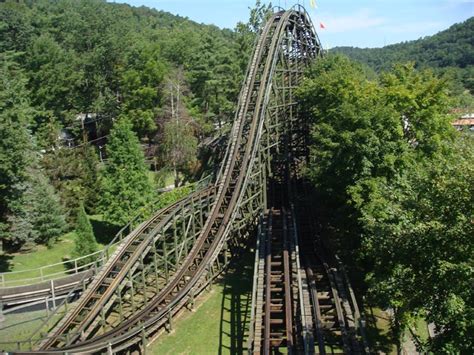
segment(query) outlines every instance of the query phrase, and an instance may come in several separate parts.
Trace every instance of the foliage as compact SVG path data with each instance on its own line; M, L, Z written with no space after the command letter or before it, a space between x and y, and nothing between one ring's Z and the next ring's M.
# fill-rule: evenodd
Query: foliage
M310 159L307 169L307 175L318 189L322 209L327 212L322 218L323 230L330 231L342 241L338 246L346 259L367 272L367 284L372 301L383 307L393 308L395 315L394 331L398 334L419 315L436 324L438 335L429 346L435 352L463 351L473 346L466 337L472 330L472 292L469 287L473 277L473 215L472 162L474 145L470 138L456 135L450 124L447 82L427 70L415 70L413 64L397 65L389 72L383 73L376 81L367 79L364 69L359 65L339 56L327 56L313 65L298 92L304 111L312 120Z
M165 165L174 171L175 179L175 187L179 186L179 179L178 172L185 173L189 171L196 159L197 144L197 140L194 136L191 127L185 123L178 120L171 120L165 124L164 128L163 143L162 141L163 156L165 160Z
M28 100L28 93L25 88L26 80L22 72L15 61L15 56L11 53L3 53L1 57L2 63L0 69L1 84L0 93L0 195L2 199L1 208L2 214L6 209L7 199L12 197L15 192L14 185L22 181L25 176L25 170L29 163L28 156L31 138L27 129L30 117L33 111Z
M9 232L6 237L10 246L14 245L16 246L31 245L33 242L50 245L60 236L66 231L66 224L63 209L60 203L59 199L44 173L37 166L37 162L32 158L33 163L26 169L26 178L20 183L13 185L18 195L13 199L11 199L8 205L9 211L7 215L7 219L9 223Z
M15 56L7 52L2 59L2 85L1 89L2 107L0 121L0 137L1 143L0 156L1 164L0 177L1 219L2 241L7 241L10 247L15 246L21 246L27 243L51 243L64 232L65 226L63 212L55 192L39 166L39 158L34 140L28 128L31 121L31 116L34 112L29 103L23 72L19 69L15 61Z
M387 46L381 48L363 49L351 47L340 47L334 48L334 51L343 53L354 59L367 64L371 67L378 71L389 70L393 64L400 62L415 61L417 66L423 68L428 67L435 68L441 72L449 70L454 70L458 72L459 80L463 85L467 89L474 93L473 70L474 72L474 46L472 42L472 34L474 30L474 17L472 17L462 23L455 24L448 29L437 34L416 40Z
M435 324L437 336L429 345L434 353L470 352L474 345L468 335L474 331L473 315L474 309L472 302L474 295L471 285L474 278L473 253L474 188L472 182L474 175L472 160L474 156L474 142L468 137L461 137L449 154L437 155L434 159L424 160L412 164L410 169L403 172L390 182L382 179L372 180L370 198L360 206L364 236L362 253L371 260L374 266L368 277L373 296L383 305L393 307L402 321L410 323L415 315L423 315L427 321Z
M98 176L98 170L99 164L96 152L93 146L85 145L81 147L74 149L65 148L55 149L51 151L43 157L42 165L44 166L47 174L52 181L54 186L59 193L63 204L66 208L68 212L67 216L69 224L74 225L80 201L84 201L85 206L88 212L93 213L97 207L99 191Z
M153 206L155 211L166 207L176 202L192 193L193 189L193 185L185 185L187 186L182 186L174 189L170 191L165 192L159 196L156 202Z
M115 119L128 120L142 142L147 143L148 156L162 154L162 137L174 129L164 125L173 115L168 115L167 78L178 78L182 87L180 102L180 119L191 121L192 135L187 128L179 132L190 143L186 158L175 162L182 173L190 167L189 163L197 158L197 141L193 136L204 138L225 132L223 126L231 122L250 48L243 45L244 33L195 23L185 18L143 7L137 8L124 4L107 3L101 0L41 0L32 2L1 2L0 7L2 18L0 47L5 70L11 74L2 76L5 85L1 95L19 94L10 101L2 96L2 105L15 101L15 109L2 112L3 118L12 121L13 125L5 127L5 151L14 156L18 164L10 165L12 159L5 158L0 179L0 189L6 188L13 194L12 186L21 181L22 159L19 152L29 138L20 131L12 115L20 116L42 151L41 165L57 191L66 210L69 224L74 224L79 200L84 202L87 212L94 212L97 204L97 185L94 181L97 174L97 158L92 149L75 151L63 149L57 137L67 133L75 144L100 137L107 137ZM261 4L257 4L259 9L253 10L249 30L254 35L263 18ZM97 121L84 129L82 119L87 113ZM0 231L5 229L6 207L2 207ZM160 170L168 159L158 155L155 160L161 163Z
M74 249L72 254L73 258L77 258L91 254L98 250L98 245L94 236L93 229L91 224L84 209L84 205L81 203L78 209L77 216L77 223L75 245ZM79 266L87 264L95 260L94 256L93 258L84 258L77 261Z
M76 113L98 112L105 120L122 115L130 119L140 137L152 134L157 128L155 121L160 112L162 101L161 85L164 77L174 67L185 67L187 79L190 83L194 101L191 105L208 118L219 116L223 120L231 112L239 90L244 67L240 68L240 61L247 62L247 56L242 54L235 33L212 26L201 25L177 16L143 7L136 8L123 4L112 4L97 0L62 0L52 3L46 0L33 2L0 4L2 16L2 51L15 51L22 55L21 65L26 72L32 101L37 111L36 118L38 125L52 116L64 126L71 124ZM254 22L258 22L260 12L256 12ZM23 55L26 50L29 56Z
M44 173L38 169L31 169L29 175L31 182L30 188L25 191L25 206L32 206L34 213L28 216L34 227L38 234L38 238L34 241L44 244L50 245L60 236L65 232L66 226L63 209L60 203L59 199Z
M100 186L101 195L99 205L100 211L104 212L104 218L109 222L120 225L126 224L139 208L145 205L151 200L153 193L153 188L150 183L147 174L147 169L138 139L132 130L132 124L124 119L116 121L110 135L109 141L107 147L107 162L105 168L101 171L100 182Z
M161 58L158 46L137 41L134 47L130 51L128 60L131 66L121 74L122 92L122 98L123 102L121 110L124 117L128 117L134 125L135 131L142 135L149 134L156 129L156 119L161 99L161 86L166 70L166 66Z

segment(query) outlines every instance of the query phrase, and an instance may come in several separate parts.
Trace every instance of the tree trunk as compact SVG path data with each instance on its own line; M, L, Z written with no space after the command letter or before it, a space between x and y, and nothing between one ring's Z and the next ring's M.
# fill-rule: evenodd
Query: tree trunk
M179 179L178 172L176 168L176 166L173 167L174 175L174 182L175 188L177 188L179 184Z

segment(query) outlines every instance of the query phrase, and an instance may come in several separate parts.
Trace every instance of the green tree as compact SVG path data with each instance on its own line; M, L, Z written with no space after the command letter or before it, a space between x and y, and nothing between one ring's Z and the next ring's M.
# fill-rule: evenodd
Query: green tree
M153 188L149 180L143 154L138 139L132 130L132 124L124 119L119 119L115 124L111 131L107 146L107 162L105 167L101 173L101 195L99 204L99 208L104 214L104 218L109 222L120 225L124 225L136 212L141 207L147 204L151 199L153 195Z
M328 56L317 61L308 74L308 79L304 81L299 90L298 95L305 113L311 120L311 135L310 160L306 173L318 190L319 198L325 206L333 211L326 222L339 231L337 238L348 247L342 250L354 255L361 241L353 237L353 230L358 228L357 213L352 203L351 189L359 180L374 176L391 176L406 163L404 152L407 148L403 135L402 117L391 105L386 105L382 98L382 91L376 82L368 81L362 67L342 56Z
M66 225L64 213L58 197L55 192L44 173L40 169L31 168L28 170L31 183L31 187L25 191L25 203L33 205L33 214L29 216L34 228L38 235L36 242L50 245L56 241L66 230Z
M37 117L38 125L46 121L51 117L58 119L64 124L66 121L67 112L79 108L74 101L77 97L77 86L83 78L81 77L82 71L78 70L76 62L77 58L72 51L67 51L48 34L44 34L34 39L28 51L30 54L27 61L26 66L29 77L29 82L28 86L31 92L32 103L38 110Z
M34 111L29 104L28 93L25 87L26 79L23 72L16 62L18 56L11 52L1 53L0 80L0 175L0 250L3 250L3 241L13 242L10 227L13 219L21 220L24 232L18 234L21 240L27 239L29 234L27 224L26 215L20 215L16 206L11 205L21 198L21 192L27 176L26 170L30 162L29 157L31 138L27 128Z
M44 154L42 164L45 167L46 173L51 180L54 187L59 193L63 205L65 206L67 214L67 219L70 225L74 226L80 201L83 201L86 209L90 213L95 212L98 203L99 187L98 179L99 175L99 163L94 146L86 145L72 149L68 148L62 148L51 150Z
M77 223L75 245L72 256L73 258L77 258L91 254L98 250L98 245L94 235L92 226L85 211L84 206L81 202L77 211ZM78 265L81 266L89 263L95 260L94 256L89 258L83 258L78 261Z
M14 198L9 199L7 216L8 224L8 234L6 238L11 246L28 248L35 243L51 245L65 232L66 228L65 216L57 194L42 170L39 166L39 157L34 148L28 153L29 165L25 170L25 175L24 179L13 186L16 194ZM31 147L36 148L32 142Z
M341 243L333 243L352 265L367 272L370 299L380 306L392 308L395 314L394 330L399 336L419 315L436 324L438 335L430 346L434 352L463 351L471 346L465 335L472 331L472 294L468 285L472 280L473 191L472 186L472 140L461 142L449 123L449 99L446 94L447 83L426 70L415 70L413 64L398 65L375 81L367 79L362 67L340 56L327 56L318 61L310 70L298 93L305 113L312 120L310 158L306 174L318 189L323 233Z
M460 137L454 145L450 144L450 154L438 154L432 158L416 162L390 182L382 179L372 180L370 197L360 205L363 234L362 252L374 265L367 277L372 296L382 306L394 309L400 327L414 324L414 318L421 316L436 326L436 337L426 345L435 353L468 353L473 349L474 344L470 336L474 331L473 317L474 313L472 282L474 278L474 224L474 188L472 183L474 176L472 161L474 157L474 142L468 137Z
M121 77L121 83L123 100L122 109L122 115L130 120L136 132L142 136L151 134L156 128L156 117L159 111L161 96L162 96L160 87L166 72L166 66L160 57L157 45L153 46L138 39L133 48L129 50L129 60L130 66L123 73Z

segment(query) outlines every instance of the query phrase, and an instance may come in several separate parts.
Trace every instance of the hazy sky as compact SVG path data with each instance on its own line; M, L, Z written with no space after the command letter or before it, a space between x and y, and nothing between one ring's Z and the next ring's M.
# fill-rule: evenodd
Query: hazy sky
M316 0L317 8L312 10L309 5L309 0L300 0L299 4L304 4L310 12L324 48L345 45L363 47L379 47L385 45L414 39L433 34L447 28L454 23L463 21L474 15L474 0L365 0ZM247 21L249 13L249 6L255 5L255 0L115 0L115 2L124 2L136 6L144 5L188 17L193 20L201 23L214 24L220 27L233 28L238 21ZM299 1L274 0L271 4L289 7ZM319 29L319 22L324 22L326 29Z

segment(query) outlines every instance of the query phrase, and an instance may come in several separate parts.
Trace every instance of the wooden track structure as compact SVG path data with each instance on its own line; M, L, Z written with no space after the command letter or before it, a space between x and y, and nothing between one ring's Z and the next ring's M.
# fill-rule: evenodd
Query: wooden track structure
M139 226L124 239L76 301L70 304L69 297L33 334L27 341L12 345L18 353L98 353L145 352L148 343L164 329L171 329L173 317L185 307L192 307L195 299L248 243L267 209L269 182L273 180L287 181L298 175L298 169L308 154L309 123L299 113L294 92L302 80L305 69L321 54L321 46L309 16L300 5L288 10L277 9L267 21L256 42L239 97L234 122L222 165L215 182L158 212L150 219ZM281 264L269 264L268 275L274 274L279 277L268 279L270 294L266 296L278 302L278 293L272 294L272 289L286 288L283 297L274 309L267 308L265 322L271 324L273 319L281 319L285 326L272 332L268 326L263 342L298 350L305 344L296 333L310 333L306 322L311 316L300 300L303 293L301 278L302 269L290 237L283 229L283 225L295 225L292 217L281 210L274 210L280 221L279 231L273 235L267 246L276 245L274 259L282 259Z

